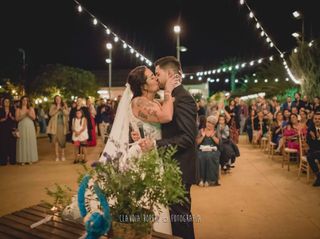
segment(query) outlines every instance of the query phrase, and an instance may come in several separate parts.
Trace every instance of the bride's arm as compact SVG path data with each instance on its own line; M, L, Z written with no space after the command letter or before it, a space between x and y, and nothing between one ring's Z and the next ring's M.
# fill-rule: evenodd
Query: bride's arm
M138 118L145 122L163 123L167 123L171 121L172 120L173 112L173 99L171 95L171 92L165 92L164 100L162 106L155 102L153 102L143 97L138 97L133 100L132 105L132 110L134 115Z
M171 121L173 116L173 98L171 94L174 88L181 84L180 83L181 79L179 75L171 75L167 80L165 86L164 95L164 99L162 105L161 105L156 102L150 100L143 97L137 97L133 100L132 105L132 110L134 115L141 120L145 122L160 123L167 123Z

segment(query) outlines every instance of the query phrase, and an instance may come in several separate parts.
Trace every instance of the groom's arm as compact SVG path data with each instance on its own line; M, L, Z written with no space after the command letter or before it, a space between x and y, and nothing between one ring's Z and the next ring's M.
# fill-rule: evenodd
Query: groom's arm
M174 114L177 126L179 130L178 134L172 137L159 140L156 141L157 146L159 147L171 145L174 146L178 146L178 148L185 149L195 146L196 130L196 113L197 115L196 105L194 100L191 96L187 95L180 99L177 103L174 109Z

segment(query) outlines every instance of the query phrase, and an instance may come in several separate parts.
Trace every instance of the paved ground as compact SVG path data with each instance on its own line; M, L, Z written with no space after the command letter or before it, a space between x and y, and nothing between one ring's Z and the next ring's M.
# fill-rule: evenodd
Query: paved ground
M270 159L258 149L244 143L240 143L241 156L238 160L236 166L230 174L222 175L221 181L222 187L203 188L192 186L192 212L199 221L195 225L196 239L218 239L231 238L244 239L259 238L263 239L306 238L320 239L320 188L312 188L311 183L307 184L305 175L298 181L297 176L297 166L292 166L290 172L281 168L280 158ZM65 184L76 190L78 173L82 169L81 165L72 165L72 147L68 145L66 162L54 162L53 148L46 139L38 139L40 161L34 165L0 167L0 216L37 203L42 199L50 200L45 193L45 187L51 187L54 183ZM102 147L89 148L88 157L93 160L97 158Z

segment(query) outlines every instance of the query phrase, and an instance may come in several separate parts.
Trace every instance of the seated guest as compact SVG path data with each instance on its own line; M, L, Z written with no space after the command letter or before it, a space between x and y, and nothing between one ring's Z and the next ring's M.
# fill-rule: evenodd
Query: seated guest
M316 175L316 179L313 185L314 186L320 186L320 175L319 168L316 162L315 161L316 159L320 160L320 112L316 112L313 119L314 124L310 127L308 128L307 139L307 143L309 147L307 158L309 164L312 170L315 174Z
M281 108L282 108L282 111L288 110L291 111L292 104L292 100L291 96L288 96L286 102L284 103L283 104Z
M320 97L319 96L315 96L317 97L314 97L314 102L313 100L312 108L313 112L317 112L320 111Z
M267 127L268 122L267 121L264 116L264 113L261 111L259 111L256 118L254 119L253 136L253 143L255 144L259 143L262 137L266 135L268 130Z
M219 165L220 151L218 150L219 140L216 134L215 129L215 118L212 116L208 116L206 122L205 127L200 129L197 137L196 142L198 146L198 158L200 173L200 181L199 186L215 186L219 185Z
M296 114L291 114L290 118L289 123L285 128L283 134L286 138L286 143L285 147L287 147L291 149L295 149L299 151L299 143L298 138L299 134L303 134L306 135L306 128L303 128L298 121L298 118Z
M240 156L239 150L237 146L230 138L230 129L226 123L225 115L224 117L222 114L219 118L217 129L217 135L220 141L220 153L221 151L220 163L222 168L225 172L231 169L230 168L230 167L234 167L234 165L236 157Z
M302 99L301 101L301 94L297 92L296 94L295 92L295 99L292 103L292 106L295 106L299 111L301 107L305 107L305 103ZM292 113L294 113L293 111Z
M283 112L284 122L285 120L288 124L289 120L291 113L289 110L284 110Z
M277 145L277 147L276 152L280 152L281 146L282 146L280 142L283 134L283 128L286 126L286 122L283 120L283 116L282 112L278 112L276 115L276 119L273 123L271 127L271 131L272 135L271 141Z

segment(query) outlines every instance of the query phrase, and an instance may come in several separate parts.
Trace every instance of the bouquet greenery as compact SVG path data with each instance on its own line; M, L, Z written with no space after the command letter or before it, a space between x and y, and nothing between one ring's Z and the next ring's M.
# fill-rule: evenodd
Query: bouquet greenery
M138 158L127 159L125 166L121 162L122 154L118 152L116 158L112 158L105 153L106 160L106 164L97 166L94 170L94 178L100 186L109 202L114 202L110 204L112 219L121 223L122 216L133 215L143 216L146 213L154 215L154 210L161 210L161 206L168 207L173 203L179 203L185 200L185 190L182 184L181 172L177 161L172 158L177 150L172 147L154 149L146 153L144 153Z

